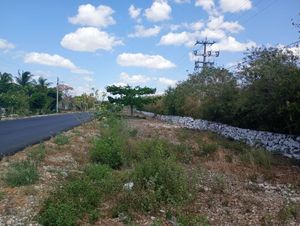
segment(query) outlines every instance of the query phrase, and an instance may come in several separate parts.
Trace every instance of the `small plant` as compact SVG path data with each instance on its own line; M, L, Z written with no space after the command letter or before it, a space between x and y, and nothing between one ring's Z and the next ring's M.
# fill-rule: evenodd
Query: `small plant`
M22 162L17 162L10 165L6 174L4 177L4 180L8 185L13 187L27 185L35 183L39 178L39 174L36 167L32 162L28 161L20 161Z
M193 216L190 214L178 214L176 218L178 225L187 226L195 225L200 226L208 226L210 225L208 220L206 216Z
M182 168L171 158L162 158L158 156L152 156L154 157L145 160L137 164L135 168L133 173L134 177L134 182L138 188L146 190L153 192L155 198L158 202L173 203L181 202L187 199L188 195L188 185L187 178Z
M45 145L44 144L40 144L40 145L32 150L27 154L27 158L31 161L38 163L42 162L45 159L46 153Z
M138 133L138 130L134 128L135 129L130 129L129 132L128 132L130 137L136 137Z
M222 193L224 192L226 187L225 178L223 175L218 175L214 176L214 178L212 190L216 193Z
M110 167L114 169L118 169L121 167L122 163L122 154L121 156L122 150L122 144L121 140L116 137L102 137L98 139L97 139L94 144L91 150L90 151L90 157L92 161L92 162L97 163L106 164L110 166Z
M214 143L203 143L201 147L201 148L203 155L208 156L212 155L217 149L218 147L218 145Z
M278 216L279 220L283 223L287 223L289 220L296 219L300 218L300 204L292 203L290 204L285 206L279 211Z
M58 145L64 145L69 143L69 139L66 135L62 134L60 134L56 136L54 140L54 143Z
M61 187L56 190L45 202L41 210L40 209L38 220L40 224L45 225L76 225L78 219L82 218L85 213L92 213L94 219L93 211L97 206L100 200L101 196L96 187L90 181L83 178L75 178L65 184Z
M2 191L0 191L0 201L2 201L5 197L5 193Z
M256 149L254 150L246 151L240 155L240 159L244 162L254 165L257 165L266 168L271 168L272 158L272 154L269 152L265 150L260 149Z

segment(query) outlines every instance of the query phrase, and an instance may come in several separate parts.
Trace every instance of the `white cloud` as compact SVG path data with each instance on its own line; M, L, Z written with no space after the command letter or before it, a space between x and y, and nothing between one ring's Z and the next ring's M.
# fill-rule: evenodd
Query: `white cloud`
M232 52L239 52L244 51L248 48L250 48L256 46L256 43L252 41L250 41L243 43L239 42L233 37L230 36L223 39L219 42L212 46L212 50L218 50Z
M163 57L159 55L148 55L140 53L124 53L117 56L117 63L122 66L132 66L149 68L154 69L167 69L175 67L175 65L171 62Z
M185 31L183 32L177 33L171 32L161 37L159 44L160 45L177 45L177 46L181 45L186 44L192 40L190 40L192 33L186 32Z
M115 37L105 32L93 27L84 27L78 29L74 32L68 34L64 36L61 42L61 45L65 48L76 51L89 52L94 52L98 50L104 50L108 51L112 49L114 46L123 44L121 40L119 40Z
M193 30L197 31L202 29L204 25L205 24L201 21L196 21L196 22L188 24L187 27Z
M140 25L136 25L135 28L135 32L129 35L129 37L149 37L158 35L161 30L161 28L162 27L156 26L149 28L145 28L144 26Z
M203 37L207 37L209 39L221 39L225 37L226 36L224 31L219 29L220 30L215 30L207 28L205 29L201 32L201 36Z
M85 4L87 5L80 5L78 9L78 13L76 16L72 17L69 18L69 22L73 24L79 24L85 26L103 27L107 27L109 25L115 24L115 20L113 19L112 15L114 12L109 6L101 5L97 7L97 8L90 4Z
M159 77L158 80L161 84L169 86L174 87L176 86L177 80L174 80L163 77Z
M196 0L195 5L195 6L199 6L203 8L208 14L213 15L211 14L217 15L218 13L215 7L215 5L214 0Z
M251 0L220 0L220 6L223 12L227 12L234 13L241 11L248 10L252 8L252 4Z
M152 79L153 78L149 77L143 75L137 74L139 75L130 75L124 72L123 71L120 75L120 77L121 83L130 84L139 84L146 83L152 80Z
M145 10L145 14L146 18L150 21L156 22L170 19L170 15L172 10L167 0L155 0L150 8L148 8Z
M143 9L137 8L133 5L131 5L128 10L129 14L132 19L134 19L138 18L141 13L141 10Z
M186 3L190 3L190 0L174 0L176 4L177 3L179 4Z
M0 39L0 49L5 49L3 50L12 49L16 47L11 43L10 43L6 40L4 39Z
M237 21L233 22L224 21L224 16L220 16L214 17L216 16L212 16L209 18L209 22L207 23L207 27L212 30L222 29L232 33L237 33L240 31L244 30L244 27L240 25Z
M38 64L50 66L63 68L71 70L73 73L84 74L91 74L93 73L87 70L83 69L82 69L78 67L71 61L70 60L59 55L52 55L45 53L32 52L27 54L26 54L24 58L24 62L27 63Z

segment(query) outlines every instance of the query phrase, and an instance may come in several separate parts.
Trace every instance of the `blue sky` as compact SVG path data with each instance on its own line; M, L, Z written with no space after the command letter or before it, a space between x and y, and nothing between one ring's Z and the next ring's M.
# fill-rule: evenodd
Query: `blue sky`
M84 1L68 0L0 0L0 72L9 72L16 76L18 70L30 71L37 76L43 76L53 83L57 76L66 84L75 88L74 94L90 92L92 87L103 91L108 84L126 84L156 87L160 93L169 86L173 86L177 82L187 78L187 70L192 73L194 65L192 53L194 48L193 44L197 40L202 40L206 37L216 42L211 49L220 51L220 56L214 60L217 66L229 67L242 59L244 51L251 46L270 45L286 45L299 40L299 33L291 24L291 19L299 20L300 6L300 0L148 0L97 0Z

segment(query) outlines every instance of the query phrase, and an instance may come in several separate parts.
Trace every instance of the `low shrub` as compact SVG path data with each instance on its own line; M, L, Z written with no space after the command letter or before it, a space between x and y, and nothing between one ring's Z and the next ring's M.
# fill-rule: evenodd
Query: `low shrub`
M101 198L101 195L96 186L93 185L90 181L85 178L76 178L69 181L65 184L59 188L45 201L43 206L39 213L38 222L43 225L77 225L77 221L82 218L85 213L89 213L93 211L97 206Z
M22 162L17 162L10 165L4 177L4 180L8 185L13 187L27 185L35 183L39 178L39 174L36 165L29 161L20 161Z
M92 162L97 163L105 164L109 165L112 169L119 169L122 165L122 147L123 149L122 141L118 138L120 137L102 137L96 140L95 140L94 144L90 151L90 157Z
M266 168L270 168L271 167L272 159L272 153L262 149L256 149L248 151L247 151L241 154L240 155L240 159L244 162L253 165L255 165Z
M209 156L213 154L213 153L217 151L218 147L218 145L214 143L203 143L201 146L201 151L204 156Z
M192 215L188 213L184 214L180 213L181 214L177 214L175 219L176 219L177 224L183 226L189 226L193 225L202 226L208 226L210 225L208 220L206 216Z
M111 168L107 165L105 165L91 164L86 167L84 171L84 175L94 184L96 185L101 192L102 193L108 194L113 192L119 189L120 188L118 178L115 177Z
M182 167L175 162L173 158L161 158L159 155L155 156L138 163L135 167L133 174L133 180L135 184L137 189L140 189L152 192L156 201L160 202L167 203L176 203L184 201L188 196L188 184L187 177Z
M295 220L299 219L300 221L300 204L298 203L299 204L294 203L290 203L290 204L285 206L280 210L278 214L278 218L282 223L286 223L290 220L296 219Z
M54 140L54 143L58 145L64 145L69 143L69 139L66 135L62 134L60 134L56 136Z
M31 161L33 161L37 163L39 163L43 161L45 159L46 155L46 149L44 144L41 144L37 147L36 147L27 154L27 158Z

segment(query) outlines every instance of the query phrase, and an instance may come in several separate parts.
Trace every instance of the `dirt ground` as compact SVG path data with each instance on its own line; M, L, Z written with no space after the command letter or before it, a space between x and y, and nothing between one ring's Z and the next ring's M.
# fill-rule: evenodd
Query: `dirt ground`
M300 225L299 214L292 217L284 210L295 204L300 206L300 170L299 166L291 164L284 158L276 157L279 164L273 166L269 169L249 164L242 163L232 151L222 147L218 147L217 151L208 157L193 156L184 163L185 168L197 182L198 191L192 203L185 208L185 213L206 216L211 225ZM100 136L99 122L90 122L64 133L69 139L69 143L60 146L54 142L54 138L44 142L46 153L45 159L39 165L40 180L32 185L11 188L0 179L0 225L37 225L36 216L43 201L55 186L60 183L71 173L75 171L80 171L81 167L89 161L88 151L94 137ZM152 119L138 118L126 118L129 126L137 129L136 139L155 137L165 139L175 144L186 144L193 148L197 149L197 141L201 139L209 142L213 142L209 133L183 129L178 126L169 124ZM34 145L12 156L3 158L0 162L0 176L3 177L9 165L14 162L26 159L29 153L39 145ZM94 225L123 225L119 218L106 218L98 220ZM137 225L152 225L156 218L161 216L138 216ZM164 221L166 225L176 225L171 222ZM103 203L102 210L107 203Z

